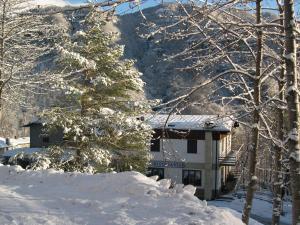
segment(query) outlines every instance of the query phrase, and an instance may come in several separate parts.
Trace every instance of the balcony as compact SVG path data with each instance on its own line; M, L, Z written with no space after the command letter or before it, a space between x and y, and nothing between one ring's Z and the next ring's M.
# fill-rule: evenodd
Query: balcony
M225 156L219 156L219 165L222 166L235 166L237 161L236 152L232 151L230 152Z

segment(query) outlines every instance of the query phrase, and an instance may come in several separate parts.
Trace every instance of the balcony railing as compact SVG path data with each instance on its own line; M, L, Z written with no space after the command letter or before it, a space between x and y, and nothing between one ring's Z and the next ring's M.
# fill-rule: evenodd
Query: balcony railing
M219 156L219 165L222 166L235 166L237 161L236 152L232 151L230 152L225 156Z

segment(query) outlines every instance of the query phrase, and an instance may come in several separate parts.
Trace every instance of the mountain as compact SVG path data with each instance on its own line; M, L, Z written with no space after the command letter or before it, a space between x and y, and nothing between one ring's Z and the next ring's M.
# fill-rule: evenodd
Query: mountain
M142 78L145 83L145 91L147 99L160 99L164 102L170 100L179 95L186 92L195 82L195 80L201 80L195 71L180 71L180 69L190 64L190 62L179 59L167 60L167 56L176 54L190 44L185 40L180 39L178 40L164 38L162 34L147 37L152 31L153 25L158 26L164 24L166 20L162 16L166 14L174 14L178 13L175 4L166 4L143 10L144 17L138 12L116 17L111 17L105 13L104 17L108 20L104 30L107 32L119 32L118 44L125 45L125 58L135 60L136 69L143 73ZM84 29L81 24L88 12L87 8L74 11L68 11L61 13L55 14L51 17L54 23L69 35L73 35L80 30ZM42 65L42 69L55 66L52 64L50 59L47 65ZM49 104L46 100L45 107ZM170 23L173 21L169 20L166 22ZM178 30L178 27L173 28Z
M171 19L162 18L165 14L170 16L178 14L176 5L172 4L165 4L143 10L143 15L139 12L134 13L121 16L116 24L116 25L120 31L121 37L120 43L125 44L125 57L136 59L136 65L139 71L143 73L143 79L146 84L145 90L148 98L156 98L164 100L170 100L183 90L183 87L189 87L191 82L195 76L195 73L190 71L188 72L179 71L179 69L185 67L189 63L177 59L171 60L167 60L166 57L172 55L185 48L188 43L184 40L169 39L162 33L151 36L151 32L155 31L160 26L172 23ZM178 27L173 28L178 30Z
M154 7L145 9L141 12L119 16L112 16L108 14L104 14L104 18L108 20L105 29L108 32L118 32L120 35L117 43L125 45L125 58L136 60L136 69L143 73L142 78L145 83L145 94L148 99L161 99L163 103L171 100L190 90L192 86L204 80L208 77L221 72L228 68L228 65L221 63L211 66L201 73L195 69L191 70L183 70L181 69L194 64L196 59L183 58L181 57L170 57L183 51L197 41L201 40L202 36L197 34L186 37L172 37L169 33L190 29L184 24L172 26L165 31L161 31L154 34L160 26L168 26L179 20L184 12L175 4L164 4ZM34 0L32 5L38 5L43 11L48 10L51 12L59 7L62 13L54 13L49 20L54 24L66 35L72 36L78 31L83 30L82 23L88 13L88 9L70 10L63 10L72 7L67 1L59 0L44 1L38 0ZM193 104L186 106L184 112L197 114L218 113L225 109L216 104L211 102L207 97L210 90L215 89L219 84L213 84L200 90L189 99L196 99L201 102L207 101L206 107L200 106ZM35 108L25 113L24 119L20 120L20 113L16 113L18 118L10 119L13 124L17 120L19 124L12 127L17 127L21 124L26 122L34 114L42 109L53 105L55 101L55 94L51 93L48 95L37 96L36 100L34 100ZM55 55L48 55L40 58L48 63L38 65L38 70L48 70L56 66L54 61ZM227 94L228 90L221 90L223 96ZM206 45L198 47L204 49Z

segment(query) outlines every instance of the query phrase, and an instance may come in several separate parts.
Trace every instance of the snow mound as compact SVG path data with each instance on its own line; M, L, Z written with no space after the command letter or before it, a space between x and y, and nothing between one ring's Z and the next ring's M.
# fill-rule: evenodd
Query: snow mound
M150 225L162 225L166 224L179 225L216 225L220 224L225 225L237 225L242 224L241 220L226 209L222 209L212 206L207 206L206 202L198 199L193 195L194 189L191 187L185 188L181 185L176 185L176 188L170 189L170 181L164 180L158 182L137 172L110 173L93 175L77 173L63 173L62 171L48 170L35 171L25 170L18 166L6 166L0 165L0 207L4 213L0 213L0 224L70 224L133 225L141 224Z

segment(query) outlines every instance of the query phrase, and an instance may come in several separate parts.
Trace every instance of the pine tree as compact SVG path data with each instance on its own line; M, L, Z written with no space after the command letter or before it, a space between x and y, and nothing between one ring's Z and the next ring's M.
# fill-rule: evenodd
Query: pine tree
M61 168L67 171L83 171L92 170L92 172L115 170L130 170L145 171L148 159L148 145L152 130L141 120L136 119L150 108L145 101L133 100L139 95L143 95L143 83L138 72L133 67L133 61L121 59L123 55L123 47L115 43L115 34L108 34L103 31L104 22L101 18L101 12L92 9L84 22L85 31L78 32L63 45L58 48L61 56L59 63L64 72L63 78L58 80L57 84L66 94L69 103L67 107L55 107L43 114L47 122L47 126L50 130L58 127L64 129L64 146L52 146L49 151L52 167Z

